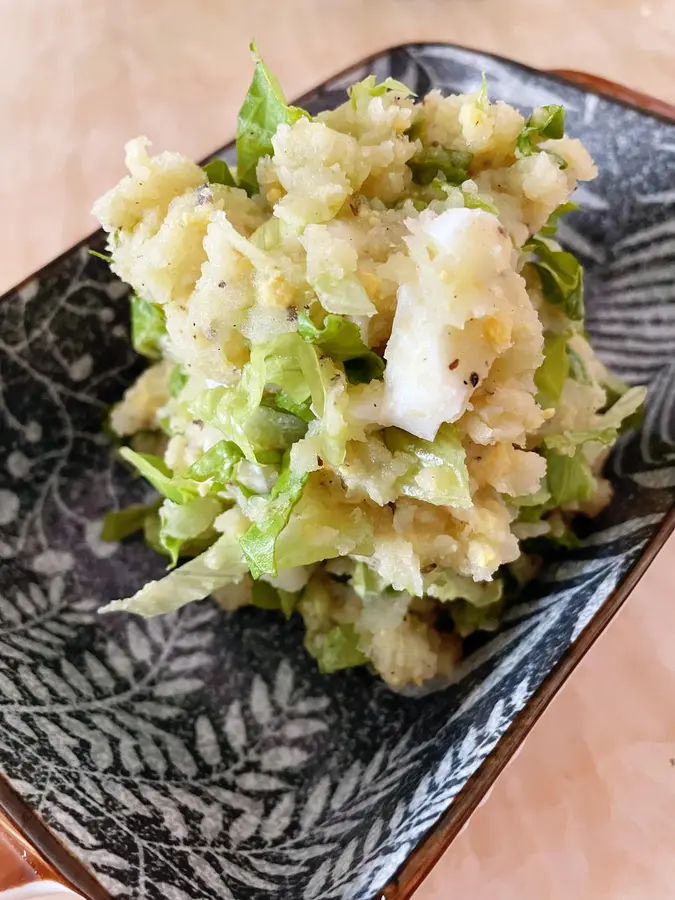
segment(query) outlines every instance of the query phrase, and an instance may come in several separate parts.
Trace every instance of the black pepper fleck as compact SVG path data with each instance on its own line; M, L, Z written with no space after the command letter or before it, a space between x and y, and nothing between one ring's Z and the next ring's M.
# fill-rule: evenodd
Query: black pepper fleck
M471 384L474 388L478 385L480 379L478 373L474 372L472 372L470 376L470 380Z

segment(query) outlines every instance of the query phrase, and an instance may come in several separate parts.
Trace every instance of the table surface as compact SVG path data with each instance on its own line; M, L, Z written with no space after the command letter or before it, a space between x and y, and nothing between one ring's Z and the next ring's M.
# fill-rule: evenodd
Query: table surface
M20 0L0 0L0 163L0 291L11 286L92 230L90 203L122 174L122 143L131 136L145 132L160 149L169 148L202 158L232 135L235 114L251 73L247 46L252 35L289 94L295 97L340 69L386 46L413 40L445 40L502 54L542 68L568 68L592 72L675 104L675 0L339 0L248 0L244 4L226 0ZM498 900L662 900L673 897L675 879L675 654L671 651L675 624L675 605L671 604L675 541L670 541L620 614L556 698L478 811L418 892L414 900L447 900L448 896Z

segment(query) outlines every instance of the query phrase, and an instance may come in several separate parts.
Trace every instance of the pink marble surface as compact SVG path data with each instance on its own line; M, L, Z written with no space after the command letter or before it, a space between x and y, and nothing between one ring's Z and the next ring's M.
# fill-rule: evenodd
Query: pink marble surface
M565 685L495 785L486 802L477 811L415 895L414 900L447 900L464 897L473 900L650 900L673 900L675 892L675 537L669 541L626 604Z

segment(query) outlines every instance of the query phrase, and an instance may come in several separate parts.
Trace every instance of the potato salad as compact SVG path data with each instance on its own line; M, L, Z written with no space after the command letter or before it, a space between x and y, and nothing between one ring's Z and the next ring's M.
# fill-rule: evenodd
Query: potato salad
M557 220L577 208L571 198L578 182L593 179L596 167L579 140L565 136L565 109L551 104L525 114L489 96L486 80L473 94L416 98L398 81L370 76L352 86L343 105L315 116L288 104L279 85L253 48L255 75L238 117L235 168L218 159L203 167L175 152L152 154L145 136L126 144L127 177L95 203L94 213L107 233L110 267L131 289L131 331L134 347L151 362L110 413L120 457L156 490L148 504L110 512L102 537L117 541L137 531L168 560L168 574L105 608L151 617L212 595L229 611L250 604L305 621L305 647L325 673L365 665L396 687L448 676L473 632L496 629L507 597L535 572L541 546L574 544L573 519L599 514L612 495L601 466L621 430L633 424L646 392L623 385L595 356L585 330L582 267L555 239Z

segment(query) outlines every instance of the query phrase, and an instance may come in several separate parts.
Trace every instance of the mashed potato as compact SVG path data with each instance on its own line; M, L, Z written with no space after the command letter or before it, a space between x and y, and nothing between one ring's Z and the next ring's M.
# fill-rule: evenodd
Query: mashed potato
M609 500L608 484L600 476L601 458L644 395L616 384L595 357L583 333L582 269L553 239L557 217L566 212L577 181L594 178L595 167L580 142L563 136L563 108L542 106L527 119L507 104L489 101L485 87L473 94L445 97L434 91L417 104L403 84L369 78L352 87L346 104L314 117L287 105L276 81L257 58L255 78L239 119L237 175L221 163L203 168L176 153L149 154L146 137L127 144L128 176L97 202L93 210L108 234L112 270L133 288L133 343L156 360L112 412L112 427L121 437L159 428L168 436L164 458L124 449L122 453L164 496L141 521L153 545L172 558L194 556L162 580L109 607L151 615L216 592L231 609L248 602L304 616L307 647L325 672L367 663L395 686L448 674L461 652L461 639L476 629L495 628L503 600L507 566L520 558L524 538L574 541L569 525L576 511L596 514Z

